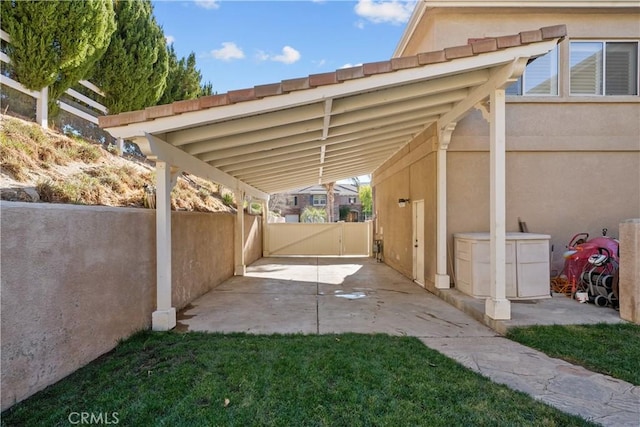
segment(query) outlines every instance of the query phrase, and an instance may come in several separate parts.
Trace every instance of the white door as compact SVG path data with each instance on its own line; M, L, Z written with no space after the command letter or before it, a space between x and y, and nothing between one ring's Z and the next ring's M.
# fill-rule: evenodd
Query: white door
M413 207L413 279L419 284L424 287L425 280L424 279L424 253L425 249L424 240L424 200L419 200L412 203Z

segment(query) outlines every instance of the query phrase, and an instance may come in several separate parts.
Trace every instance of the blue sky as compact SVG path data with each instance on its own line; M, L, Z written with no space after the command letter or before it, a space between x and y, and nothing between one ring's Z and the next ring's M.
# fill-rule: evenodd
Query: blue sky
M243 1L195 0L183 1L157 0L153 2L155 19L162 26L168 42L172 42L179 57L185 57L192 52L196 53L198 67L202 73L202 82L212 82L214 92L220 93L330 71L349 66L390 59L400 39L415 3L411 1L381 1L369 0L349 1L337 0L311 1Z

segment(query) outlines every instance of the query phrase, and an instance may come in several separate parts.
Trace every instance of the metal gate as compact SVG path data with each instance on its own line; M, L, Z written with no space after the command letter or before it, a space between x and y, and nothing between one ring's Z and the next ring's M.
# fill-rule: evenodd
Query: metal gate
M295 255L314 256L320 255L331 256L371 256L372 240L372 221L352 223L343 222L335 223L271 223L267 225L264 252L264 256L291 256Z

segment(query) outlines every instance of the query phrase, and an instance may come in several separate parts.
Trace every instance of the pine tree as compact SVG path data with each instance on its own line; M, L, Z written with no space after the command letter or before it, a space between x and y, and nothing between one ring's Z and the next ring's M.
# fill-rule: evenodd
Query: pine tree
M93 65L105 52L115 28L115 24L113 4L111 0L33 1L19 0L1 0L2 28L11 36L11 42L7 47L7 53L12 62L12 68L17 80L30 90L40 90L49 85L49 98L52 103L63 94L66 89L88 76Z
M117 28L113 34L108 48L93 70L91 81L100 87L106 95L105 104L111 114L140 109L155 105L165 91L168 68L168 53L163 31L153 16L153 10L150 0L129 1L125 0L114 0Z

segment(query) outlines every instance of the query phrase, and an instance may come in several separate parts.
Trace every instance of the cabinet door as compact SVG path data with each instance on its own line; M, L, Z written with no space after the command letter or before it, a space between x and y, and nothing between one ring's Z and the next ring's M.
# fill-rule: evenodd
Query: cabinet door
M549 245L547 240L523 240L517 242L517 283L518 297L522 298L531 297L541 297L549 295L550 283L549 258Z

